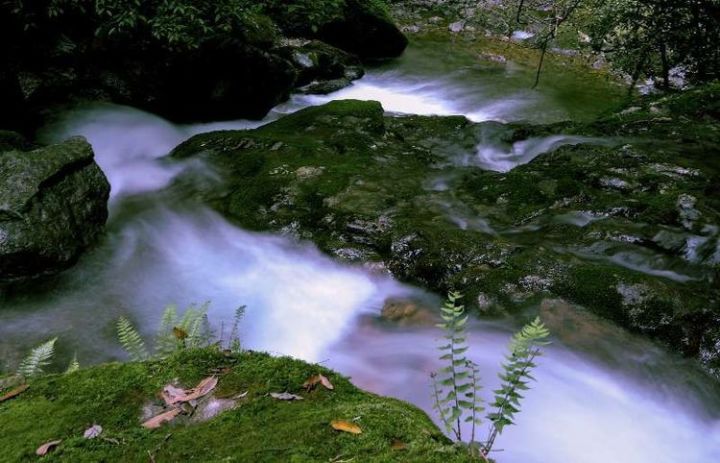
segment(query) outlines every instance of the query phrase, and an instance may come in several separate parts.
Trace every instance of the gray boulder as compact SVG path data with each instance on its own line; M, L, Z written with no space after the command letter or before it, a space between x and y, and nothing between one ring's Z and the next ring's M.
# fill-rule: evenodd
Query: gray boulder
M14 281L57 272L67 268L75 262L83 250L93 243L102 231L108 215L107 205L110 189L107 179L94 160L94 154L87 140L78 137L70 139L62 143L26 152L15 150L0 153L0 282Z

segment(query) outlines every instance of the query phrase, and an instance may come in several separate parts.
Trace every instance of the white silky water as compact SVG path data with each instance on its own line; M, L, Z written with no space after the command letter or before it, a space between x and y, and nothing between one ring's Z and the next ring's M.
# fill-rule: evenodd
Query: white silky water
M277 235L252 233L238 228L208 208L174 195L168 186L179 172L190 169L211 177L214 173L198 162L170 163L161 158L191 134L221 128L250 128L260 123L242 122L181 127L135 109L103 106L69 115L65 122L45 134L54 141L72 135L85 135L94 147L98 162L112 183L111 216L104 240L75 266L40 291L0 299L0 358L16 359L24 349L51 336L58 336L61 354L76 352L84 364L120 357L113 326L120 315L127 315L150 336L165 305L211 302L209 316L216 330L229 324L238 305L248 306L240 330L245 347L320 362L350 376L357 386L410 401L432 415L429 373L440 368L435 347L440 333L435 328L391 326L378 320L382 304L388 297L423 296L423 292L358 267L339 264L308 244ZM499 463L708 463L720 461L720 402L715 384L686 363L644 341L628 335L616 338L604 329L596 347L590 334L580 343L558 338L542 359L516 425L507 429L498 441L496 459ZM384 102L389 111L449 114L464 110L440 90L444 82L430 82L427 88L395 87L386 81L369 78L340 95L370 98L390 92ZM517 327L507 323L474 323L470 329L470 357L478 363L488 392L492 389L509 335ZM528 100L510 98L504 102L487 104L475 112L478 119L502 117L527 105ZM543 147L568 140L548 140ZM497 170L509 168L500 158Z

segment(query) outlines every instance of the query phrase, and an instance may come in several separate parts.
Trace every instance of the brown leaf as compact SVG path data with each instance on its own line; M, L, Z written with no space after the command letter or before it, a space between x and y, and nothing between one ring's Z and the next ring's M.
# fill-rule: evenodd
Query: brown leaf
M332 384L328 379L328 378L321 374L317 374L312 376L306 380L303 384L303 386L308 392L314 389L318 384L322 384L326 389L332 390L335 388Z
M330 422L332 428L336 430L353 434L361 434L362 432L361 428L356 424L348 421L340 420L334 420Z
M407 444L398 439L393 439L391 443L391 448L394 450L406 450L407 448Z
M163 389L161 394L163 399L167 405L173 405L179 402L185 401L187 396L187 392L183 389L177 387L171 384L167 384Z
M181 401L185 402L195 400L204 396L214 390L218 383L218 379L215 375L204 379L194 388L190 390L186 397Z
M188 332L183 329L179 327L173 327L172 332L174 336L175 337L179 340L183 340L187 338L188 336Z
M333 385L329 380L328 378L321 374L319 374L320 382L326 389L330 390L334 390L334 386Z
M23 392L28 389L29 385L25 384L23 384L13 389L7 393L0 397L0 402L2 402L13 398L17 396Z
M181 410L177 408L173 408L154 417L148 420L141 425L148 429L155 429L160 427L163 423L168 422L172 420L181 413Z
M43 456L47 454L51 451L63 441L59 440L53 440L55 441L50 441L40 446L36 451L36 455L41 456Z

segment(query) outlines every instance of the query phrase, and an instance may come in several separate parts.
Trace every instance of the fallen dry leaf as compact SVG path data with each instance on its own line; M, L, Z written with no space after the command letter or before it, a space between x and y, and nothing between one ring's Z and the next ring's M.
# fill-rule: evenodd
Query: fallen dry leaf
M278 400L292 401L293 400L303 400L303 398L297 395L286 392L282 392L284 393L270 393L270 396Z
M161 395L163 399L167 405L173 405L179 402L184 401L187 396L186 391L171 384L169 384L164 387Z
M84 431L84 437L87 439L93 439L97 437L102 433L103 429L100 425L95 424Z
M322 384L326 389L333 390L334 387L327 377L321 374L317 374L312 376L306 380L303 384L303 386L308 392L315 388L318 384Z
M212 376L204 379L194 388L189 390L185 390L169 384L164 387L161 394L163 399L167 405L175 405L179 403L187 402L201 398L211 392L218 385L218 377Z
M36 455L41 456L43 456L47 454L51 451L63 441L59 440L53 440L55 441L50 441L40 446L36 451Z
M158 415L148 420L141 425L148 429L155 429L160 427L163 423L168 422L172 420L181 413L181 410L177 408L174 408Z
M362 432L361 428L356 424L348 421L340 420L334 420L330 422L332 428L336 430L353 434L361 434Z
M393 439L391 443L391 448L394 450L406 450L407 448L407 444L398 439Z
M175 337L179 340L183 340L187 338L188 337L188 333L183 329L179 327L173 327L172 332L174 336Z
M0 397L0 402L2 402L13 398L17 396L23 392L28 389L29 385L25 384L23 384L13 389L7 393Z
M204 379L194 388L192 389L182 401L185 402L197 399L206 395L212 391L216 387L218 383L218 379L215 375Z

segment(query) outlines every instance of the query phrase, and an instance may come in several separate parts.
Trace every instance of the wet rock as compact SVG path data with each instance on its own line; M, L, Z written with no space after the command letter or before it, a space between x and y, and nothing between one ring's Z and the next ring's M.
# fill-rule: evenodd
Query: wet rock
M381 317L385 320L403 325L422 325L433 326L437 321L437 316L431 309L414 300L404 299L390 299L385 302L381 312Z
M297 71L296 85L305 93L329 93L348 85L354 80L361 78L365 73L358 57L332 46L319 41L314 40L295 47L288 46L280 49L281 53L294 65Z
M461 32L465 29L465 25L464 21L458 21L452 23L448 26L448 30L453 33L457 33Z
M521 141L548 131L576 131L593 136L625 130L602 125L548 127L486 123L474 124L461 117L384 117L382 108L374 102L341 101L308 109L256 130L198 135L176 149L172 156L187 157L201 152L226 175L224 186L199 194L218 210L247 228L281 230L298 237L309 236L320 249L341 259L365 265L441 294L453 289L463 292L468 309L485 313L522 310L543 298L558 297L636 332L648 334L691 356L714 351L707 306L720 298L713 255L720 259L718 202L712 198L714 171L701 162L707 155L707 141L683 144L684 159L671 149L658 144L582 143L558 147L506 172L487 171L458 161L457 152L475 153L490 132L506 140ZM282 150L270 153L265 147L282 141ZM253 148L236 148L244 140L255 140ZM602 179L621 179L622 188ZM443 188L433 187L442 178ZM692 231L683 225L692 220Z
M73 138L63 143L27 152L13 151L0 153L0 280L12 281L60 271L72 265L83 251L94 242L102 231L107 217L107 203L110 187L104 175L95 162L92 148L83 138Z
M22 135L16 132L4 130L0 130L0 153L8 151L18 150L19 151L26 151L32 148L32 144Z
M697 199L693 196L688 194L682 194L678 196L677 202L677 206L681 222L684 227L690 231L693 227L695 222L700 218L701 214L696 208Z
M407 39L387 15L379 8L364 0L347 0L344 17L333 21L321 27L317 34L320 39L327 43L359 56L363 59L372 59L397 57L404 51L408 43Z

